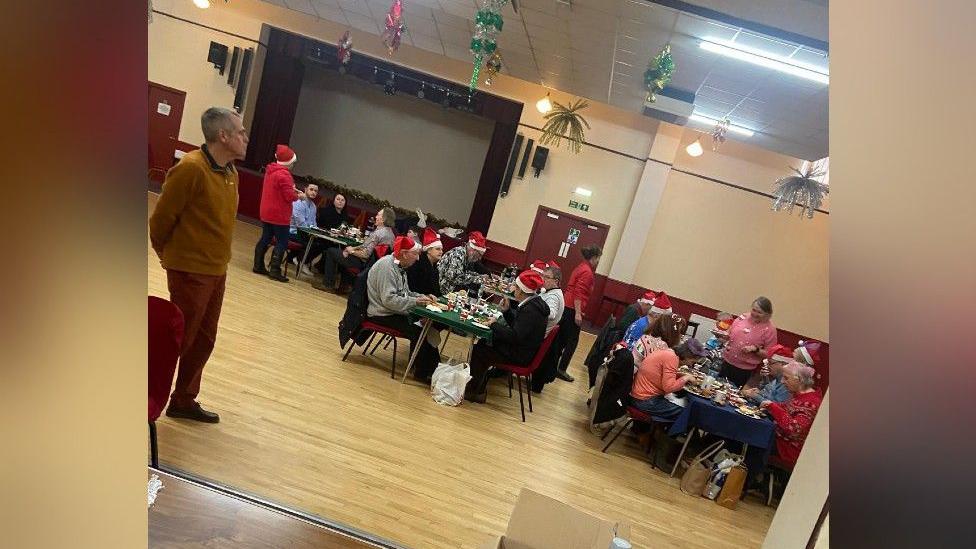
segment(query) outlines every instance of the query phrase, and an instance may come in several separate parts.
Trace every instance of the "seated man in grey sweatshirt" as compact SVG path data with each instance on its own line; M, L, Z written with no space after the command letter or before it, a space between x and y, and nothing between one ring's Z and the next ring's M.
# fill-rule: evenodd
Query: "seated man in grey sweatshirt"
M372 322L396 329L410 340L411 354L418 341L421 330L409 317L409 312L416 306L422 306L437 300L432 296L420 294L410 291L405 270L418 260L422 245L407 237L398 237L394 242L393 254L385 256L377 261L369 270L367 277L367 317ZM438 349L426 341L421 342L414 368L414 379L428 383L440 360Z

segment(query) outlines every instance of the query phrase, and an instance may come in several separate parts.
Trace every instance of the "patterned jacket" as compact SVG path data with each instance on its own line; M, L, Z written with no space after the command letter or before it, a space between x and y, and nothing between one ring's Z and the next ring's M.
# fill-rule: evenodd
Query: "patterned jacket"
M441 292L446 293L454 292L476 281L480 274L487 272L480 263L468 263L466 255L466 246L461 245L445 252L436 267L439 273L439 283Z

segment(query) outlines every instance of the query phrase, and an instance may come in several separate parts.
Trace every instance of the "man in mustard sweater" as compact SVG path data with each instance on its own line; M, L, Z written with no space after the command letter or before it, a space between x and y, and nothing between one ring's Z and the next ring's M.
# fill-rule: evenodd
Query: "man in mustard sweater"
M218 414L203 409L197 401L203 369L214 347L224 292L227 266L231 256L231 245L238 203L238 174L232 161L244 158L248 141L240 116L232 110L212 106L204 112L201 119L202 129L206 143L199 149L186 154L167 174L158 201L149 221L151 244L166 272L171 301L177 305L184 314L185 329L176 383L166 412L166 416L212 423L220 421Z

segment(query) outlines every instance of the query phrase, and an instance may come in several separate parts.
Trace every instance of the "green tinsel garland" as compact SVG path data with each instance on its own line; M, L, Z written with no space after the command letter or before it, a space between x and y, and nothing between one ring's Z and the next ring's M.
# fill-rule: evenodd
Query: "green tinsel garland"
M416 211L396 206L385 200L359 190L343 186L333 182L311 176L296 176L295 179L304 182L305 184L314 183L319 186L320 191L326 188L334 193L343 194L347 200L354 199L362 201L377 207L377 209L388 207L392 208L396 213L398 218L416 217ZM456 222L450 222L427 213L427 225L442 228L452 227L466 230L466 225Z
M671 81L675 65L671 54L670 45L669 43L651 62L644 74L644 86L647 91L646 100L652 103L656 101L656 94L663 90L666 85Z

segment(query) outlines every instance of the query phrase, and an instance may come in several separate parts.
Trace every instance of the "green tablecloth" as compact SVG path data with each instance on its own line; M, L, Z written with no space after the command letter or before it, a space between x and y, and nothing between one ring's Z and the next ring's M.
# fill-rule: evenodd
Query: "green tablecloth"
M304 228L299 228L299 230L336 243L346 246L357 246L362 245L363 242L356 239L344 236L332 235L329 231L310 227L302 227Z
M492 333L490 329L481 328L472 324L470 320L466 321L461 320L458 313L451 311L447 311L435 312L428 309L424 306L417 306L410 312L416 316L429 319L442 325L454 330L483 339L490 343L492 338Z

